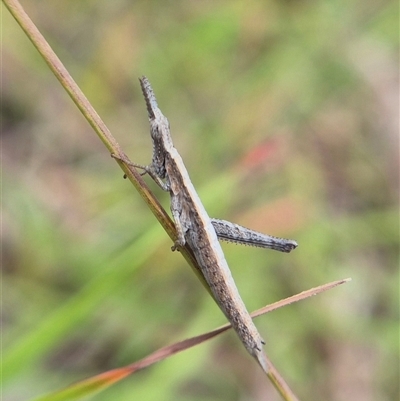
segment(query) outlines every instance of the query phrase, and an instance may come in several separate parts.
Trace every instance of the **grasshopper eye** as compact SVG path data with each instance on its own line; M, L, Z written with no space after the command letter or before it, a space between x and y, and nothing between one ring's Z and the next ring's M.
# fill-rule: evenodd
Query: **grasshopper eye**
M151 136L154 140L158 140L161 136L160 127L156 124L152 124L151 131Z

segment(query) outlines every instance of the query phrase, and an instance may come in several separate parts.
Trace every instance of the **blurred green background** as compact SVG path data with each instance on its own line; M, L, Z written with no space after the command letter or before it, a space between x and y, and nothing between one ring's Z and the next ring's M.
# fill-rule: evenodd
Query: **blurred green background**
M66 1L38 2L26 0L23 5L131 159L146 165L152 157L148 121L137 78L145 73L151 81L163 113L169 118L174 139L210 216L227 219L269 234L296 239L300 246L290 255L224 243L223 250L249 311L326 282L351 276L354 281L321 295L258 318L256 324L267 341L266 352L298 396L304 400L396 400L399 395L399 307L398 132L398 3L393 1L320 0L310 1ZM129 183L15 21L2 6L2 180L3 400L24 400L141 358L158 348L212 329L226 320L179 253L170 251L171 241ZM143 371L96 396L95 400L277 400L281 399L234 334L228 333ZM170 199L150 182L167 210Z

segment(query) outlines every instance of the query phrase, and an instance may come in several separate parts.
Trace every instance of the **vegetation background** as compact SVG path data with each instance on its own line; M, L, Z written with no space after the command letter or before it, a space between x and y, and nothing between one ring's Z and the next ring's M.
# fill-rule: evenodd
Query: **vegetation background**
M322 295L258 318L256 324L267 341L267 353L301 400L393 400L399 397L399 355L398 84L398 2L381 0L226 1L66 1L41 2L26 0L22 4L132 160L147 165L151 156L148 120L137 77L146 74L153 84L160 106L170 121L174 141L211 216L227 219L261 231L298 240L299 248L290 255L228 244L222 245L243 299L250 310L329 281L352 276L352 282ZM133 189L15 21L2 6L2 264L3 400L24 400L141 358L158 348L211 329L226 321L178 252L170 252L170 240ZM279 400L279 396L231 332L141 372L96 396L95 400ZM150 183L168 210L169 197Z

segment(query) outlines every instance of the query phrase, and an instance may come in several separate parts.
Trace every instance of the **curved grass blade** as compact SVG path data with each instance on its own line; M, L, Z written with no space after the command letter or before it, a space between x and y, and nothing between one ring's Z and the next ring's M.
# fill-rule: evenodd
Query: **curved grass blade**
M56 392L36 398L34 401L69 401L81 399L83 397L95 394L105 389L138 371L192 347L196 346L217 336L230 329L231 325L227 324L209 332L173 344L160 349L140 360L124 367L111 370L81 381L66 388ZM282 307L318 294L350 281L350 279L343 279L313 288L269 305L255 311L250 315L254 318ZM285 400L290 401L296 401L298 399L287 384L269 359L267 358L268 367L269 369L267 375L275 387Z

